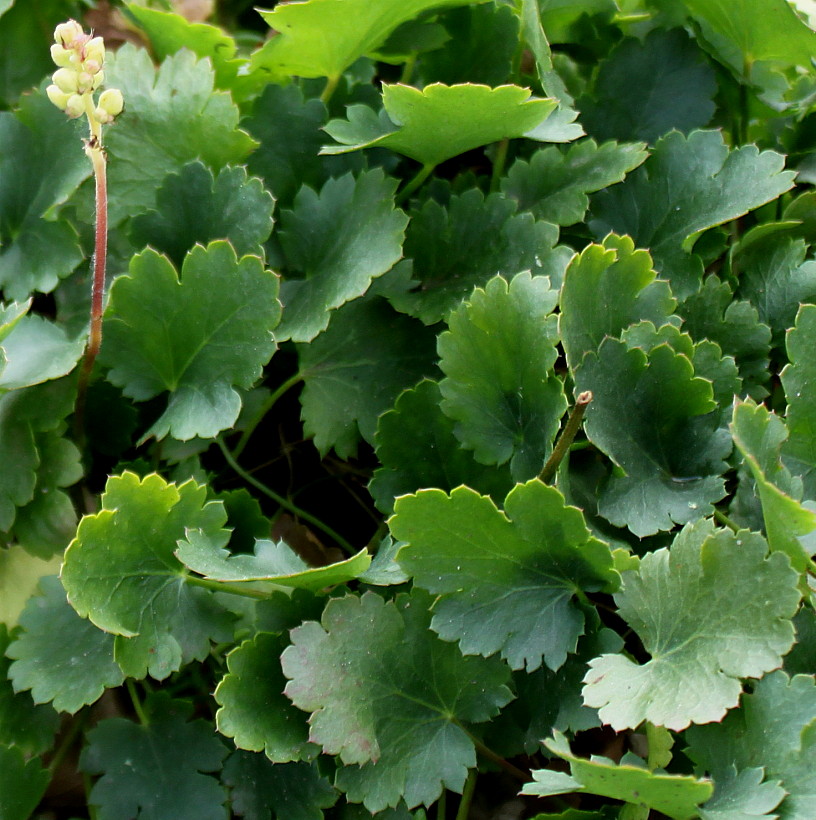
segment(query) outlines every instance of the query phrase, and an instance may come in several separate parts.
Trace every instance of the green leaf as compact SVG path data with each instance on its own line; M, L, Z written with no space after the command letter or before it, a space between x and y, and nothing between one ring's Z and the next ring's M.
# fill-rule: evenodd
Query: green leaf
M172 700L164 693L157 693L144 706L150 719L144 726L119 717L104 720L87 733L88 744L80 757L80 768L89 775L101 775L90 792L89 803L97 808L98 820L123 820L134 817L150 817L159 820L226 820L228 814L224 806L226 793L216 779L207 773L219 771L228 749L213 735L211 725L200 719L189 721L193 709L186 701Z
M24 300L34 291L49 292L65 277L74 270L83 258L76 231L69 223L55 219L54 213L91 173L91 167L81 150L81 131L40 92L23 97L19 112L0 112L0 270L0 287L7 299Z
M535 219L531 213L517 214L514 201L496 193L485 197L480 190L472 189L458 195L452 195L446 208L432 200L426 201L420 210L413 214L406 233L404 253L411 263L401 263L384 282L389 288L385 293L396 309L421 319L426 324L431 325L443 319L477 287L484 287L491 278L499 274L509 279L526 269L534 275L549 275L555 282L559 279L572 253L571 249L556 245L559 230L553 225Z
M310 341L329 325L332 310L364 294L373 279L387 272L402 257L402 244L408 220L404 213L394 207L395 180L386 177L380 169L362 172L356 179L351 174L327 181L319 193L305 186L297 193L292 210L281 212L278 235L285 255L287 272L281 291L284 308L283 318L276 334L280 340Z
M378 418L392 407L399 394L423 378L437 375L434 333L414 319L395 312L385 300L375 297L354 300L335 311L328 329L310 343L298 346L299 366L304 382L301 403L304 432L314 437L314 443L323 456L333 447L339 457L346 458L356 453L359 437L373 445Z
M747 773L764 767L767 788L778 780L787 795L779 807L779 816L787 820L806 820L811 814L816 785L813 769L809 764L816 747L815 721L816 717L816 689L813 677L800 675L790 678L781 671L767 675L757 683L752 694L744 695L741 708L729 714L721 724L692 728L687 734L690 756L702 769L711 773L717 782L730 779L735 768L742 778ZM766 800L771 803L770 796L778 794L778 790L767 789Z
M38 758L26 759L22 750L15 746L0 745L0 816L5 820L29 820L49 784L50 778L48 770L43 768Z
M209 591L187 583L187 571L174 555L178 541L184 537L187 528L200 528L208 532L219 531L226 519L220 502L205 503L206 491L191 480L177 487L154 473L141 480L132 471L108 479L100 513L83 517L75 539L66 552L61 578L73 608L100 628L117 635L114 657L128 676L142 678L147 673L160 680L192 659L202 660L209 652L209 639L228 640L231 636L230 619Z
M414 583L437 596L431 626L445 641L458 641L463 654L489 656L499 652L512 668L534 670L543 662L554 671L563 665L569 652L574 652L585 625L584 614L572 598L585 601L584 591L612 590L619 584L608 546L590 536L580 510L567 506L560 491L537 480L516 486L506 497L503 514L490 499L464 486L448 494L438 490L424 490L398 499L389 526L394 537L407 543L398 553L398 562L414 579Z
M244 554L232 555L225 547L229 538L228 534L213 534L194 529L188 528L186 538L180 541L175 552L176 557L190 569L208 579L230 582L265 581L281 586L305 589L315 591L354 580L368 568L371 559L366 549L347 559L327 566L311 567L291 548L283 541L260 540L256 541L254 554Z
M648 247L653 256L658 272L670 281L675 297L684 298L699 289L703 270L702 260L687 253L697 236L705 230L737 218L782 194L793 185L793 171L783 171L784 157L772 151L760 151L752 144L732 150L727 148L720 133L713 131L694 131L687 137L677 132L670 133L658 141L650 158L621 184L599 194L593 200L592 211L595 218L590 224L596 236L604 236L611 230L621 234L629 234L638 246Z
M389 36L398 26L430 9L461 5L482 0L381 0L374 15L367 0L308 0L289 7L282 5L271 11L260 12L270 27L278 32L264 47L254 54L251 63L253 70L264 70L272 80L293 76L337 78L360 57L373 51L385 42ZM331 32L330 47L327 47L326 32Z
M7 651L8 657L14 659L9 676L17 690L30 690L35 703L51 703L54 709L74 714L83 706L96 702L105 689L121 685L125 677L114 659L114 638L77 614L67 601L65 592L58 578L49 576L40 581L40 594L30 598L20 618L21 631Z
M13 687L14 679L8 675L10 662L5 656L16 635L16 629L11 637L5 624L0 623L0 747L14 745L27 755L40 754L52 748L54 737L59 727L59 715L50 707L36 704L29 693L22 691L25 687L21 686Z
M61 555L45 560L31 555L18 545L13 545L0 551L0 621L10 629L14 627L29 598L36 592L38 583L42 577L58 572L61 564Z
M281 657L283 672L291 680L284 691L297 707L311 713L311 738L329 754L338 755L347 768L339 770L337 786L348 793L350 802L363 802L372 813L397 804L402 797L409 807L435 802L444 787L461 793L469 769L477 763L472 739L462 726L486 721L513 697L505 685L510 672L498 659L463 658L454 645L442 642L429 631L428 597L415 593L387 603L371 592L329 601L320 624L311 621L291 631L292 644Z
M111 368L107 379L141 402L168 390L172 393L167 409L144 436L162 438L169 434L181 440L212 437L235 423L242 405L236 387L250 389L277 347L271 332L280 317L277 276L264 268L261 258L249 255L238 259L229 242L217 241L205 248L197 245L186 257L180 277L167 259L149 248L132 259L128 276L120 276L112 286L104 325L105 342L99 360Z
M241 164L256 144L245 132L238 129L239 112L227 92L214 91L214 73L208 60L197 61L192 51L183 50L165 59L157 72L147 51L125 43L114 55L108 53L105 68L105 84L120 89L126 102L126 109L105 135L106 150L109 155L108 187L117 194L109 203L110 225L116 225L126 217L154 208L156 193L168 174L179 171L187 164L198 159L214 172L229 164Z
M692 521L712 511L712 504L724 496L725 490L721 476L726 466L723 460L732 448L727 431L720 430L711 382L694 375L692 363L686 355L676 352L666 344L659 344L648 352L607 337L596 352L588 352L575 372L576 391L592 391L594 398L586 413L585 430L589 439L621 468L622 475L614 474L602 491L598 512L617 526L625 526L640 537Z
M500 276L490 280L484 289L478 288L448 318L449 329L438 337L440 367L445 375L439 385L444 413L458 423L453 431L464 447L474 451L475 460L487 464L503 464L509 460L514 478L518 481L530 479L540 472L549 454L567 405L562 382L552 371L557 357L557 318L552 312L559 297L545 277L531 277L529 273L520 273L509 283Z
M238 751L230 755L224 766L221 780L230 787L231 803L234 812L249 820L270 820L274 817L289 820L323 820L323 809L331 807L337 801L337 793L328 781L322 777L314 764L294 763L273 765L262 755Z
M761 324L757 311L750 303L735 299L728 285L712 275L707 277L700 291L691 295L679 305L677 312L684 320L683 329L697 341L707 339L716 342L725 354L733 356L739 368L740 375L749 392L759 399L766 393L762 386L769 378L769 358L771 333L767 325Z
M674 129L684 133L706 126L716 110L713 98L717 90L716 76L694 41L681 28L668 31L658 29L650 32L645 39L627 38L621 41L607 58L598 67L592 95L582 98L578 103L581 113L581 121L588 133L598 139L641 140L651 143Z
M783 421L764 407L749 401L735 403L731 428L734 443L744 458L755 480L762 507L765 529L771 550L784 551L797 571L804 572L810 565L809 557L816 552L816 505L805 506L798 501L801 496L801 482L794 480L782 463L780 454L787 432Z
M561 294L559 328L562 342L570 367L574 370L581 362L586 351L596 351L607 336L618 337L629 325L642 321L650 321L659 327L671 321L676 304L668 284L656 278L649 252L635 248L632 239L611 234L604 239L603 243L590 245L572 259L565 273Z
M585 792L624 801L630 804L656 810L675 820L690 820L698 816L698 806L712 795L713 787L712 782L688 776L680 776L651 771L638 765L621 763L617 764L606 757L580 758L571 752L567 739L560 733L556 732L553 738L544 742L549 750L570 764L571 778L576 784L574 791ZM531 772L536 782L523 786L522 794L546 796L553 793L548 789L554 775L561 774L548 769Z
M670 550L665 548L642 557L638 571L623 573L623 589L615 596L618 612L638 636L652 659L640 666L621 654L604 655L591 662L585 680L584 701L600 710L601 719L616 729L635 728L644 720L679 732L692 723L720 721L728 709L737 705L741 690L740 677L759 677L778 666L795 639L791 619L798 607L797 576L784 555L768 552L765 540L759 534L716 529L707 519L685 527L675 538Z
M160 61L184 48L190 50L199 58L209 58L212 62L215 72L215 83L217 87L229 89L235 82L236 76L247 61L236 57L237 47L235 40L218 27L200 22L192 22L178 14L130 3L127 7L127 14L136 20L137 25L146 33L156 57Z
M281 670L280 656L289 641L279 636L261 632L232 650L227 657L228 672L219 683L214 696L220 707L216 715L216 725L220 733L233 739L237 748L263 753L276 764L313 758L318 748L309 741L309 730L304 716L282 695L286 680Z
M589 206L588 193L593 193L623 180L626 174L641 164L647 156L643 143L622 144L607 142L600 146L591 138L575 144L565 152L554 146L540 149L528 161L518 158L500 184L504 194L517 201L521 211L530 211L538 218L560 225L570 225L582 221Z
M225 167L215 178L207 167L197 161L184 166L181 171L167 176L156 194L156 209L135 217L131 224L131 241L140 249L149 246L162 253L166 253L177 267L181 266L186 254L197 243L204 245L215 239L228 239L239 256L250 254L262 255L262 245L272 231L274 199L264 188L261 180L248 177L244 167Z
M737 256L737 264L740 270L736 295L751 302L758 311L759 319L771 328L775 345L782 345L786 331L794 326L797 312L802 303L816 303L816 260L805 261L807 246L803 240L784 237L776 241L761 242Z
M745 769L738 773L733 768L716 780L714 795L700 809L700 820L751 820L758 817L768 817L768 820L776 820L777 815L768 816L774 810L785 796L785 792L777 781L765 781L763 768Z
M421 70L424 85L438 82L451 85L459 83L476 83L491 86L498 86L509 81L512 61L519 42L519 19L511 7L492 3L452 9L439 18L450 38L444 47L430 51L422 56Z
M499 469L478 464L469 452L463 449L454 435L454 423L440 410L441 395L437 383L425 379L412 389L405 391L397 400L394 409L381 416L375 438L376 453L381 465L374 473L368 488L378 508L384 512L390 512L397 497L424 487L437 487L449 491L462 483L502 500L513 484L508 468Z
M816 498L816 412L812 398L812 388L816 381L816 364L812 353L816 344L816 306L804 305L799 310L795 327L787 336L787 348L789 363L782 371L781 378L788 404L786 419L789 439L781 445L784 462L796 476L801 477L805 495L810 499Z
M532 98L530 90L512 85L503 85L496 88L475 84L445 85L436 82L420 90L408 85L383 85L383 112L379 117L364 105L350 106L347 120L332 120L325 127L326 132L340 144L322 148L323 153L336 154L376 146L387 148L416 160L429 168L467 151L504 139L524 136L542 122L557 106L556 100Z

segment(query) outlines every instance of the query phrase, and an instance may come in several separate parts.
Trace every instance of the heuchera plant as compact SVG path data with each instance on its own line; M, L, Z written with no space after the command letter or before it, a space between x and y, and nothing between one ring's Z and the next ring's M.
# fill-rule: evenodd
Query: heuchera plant
M0 818L335 820L448 818L810 820L816 815L816 583L816 288L815 35L805 9L781 0L581 0L303 0L256 12L223 0L212 22L193 22L159 4L5 0L0 18L0 340Z

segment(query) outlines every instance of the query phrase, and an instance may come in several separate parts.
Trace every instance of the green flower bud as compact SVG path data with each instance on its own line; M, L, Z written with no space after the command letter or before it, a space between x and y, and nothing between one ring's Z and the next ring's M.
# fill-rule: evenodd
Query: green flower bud
M71 18L70 20L57 26L54 33L54 37L55 43L59 44L67 48L71 47L75 40L82 37L84 33L81 26Z
M65 108L65 110L69 117L73 118L77 118L81 116L85 113L85 102L83 96L78 94L72 94L68 99Z
M99 98L97 110L101 109L112 119L118 115L123 110L124 102L121 91L115 88L111 88L103 91Z
M50 50L52 59L57 66L64 67L70 67L72 63L71 59L74 54L72 50L67 49L59 44L55 43Z
M60 68L54 73L52 78L54 82L60 90L69 94L77 92L78 88L78 78L77 73L69 68Z
M46 93L50 101L56 106L62 110L65 110L68 100L71 95L72 94L64 92L56 85L49 85L46 89Z

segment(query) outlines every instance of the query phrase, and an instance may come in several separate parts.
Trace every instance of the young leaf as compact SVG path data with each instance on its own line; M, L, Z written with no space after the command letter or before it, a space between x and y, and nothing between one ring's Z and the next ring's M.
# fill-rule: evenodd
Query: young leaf
M99 360L111 367L107 378L139 402L170 390L169 406L144 437L172 435L175 439L208 438L236 423L242 401L235 387L251 388L277 347L271 333L280 316L277 276L264 268L261 258L249 255L238 259L229 242L217 241L205 248L197 245L186 257L180 278L167 259L149 248L132 259L129 275L119 277L112 287L104 326L105 342Z
M547 118L558 105L554 100L532 98L530 90L512 85L503 85L496 88L474 84L445 85L436 82L420 90L408 85L383 85L383 112L379 117L364 105L350 106L347 120L332 120L324 128L340 145L323 146L322 153L335 154L376 146L387 148L416 160L428 169L465 152L503 139L524 136Z
M5 623L0 623L0 747L14 745L27 755L40 754L52 748L54 737L59 727L59 717L53 708L37 704L42 701L35 702L23 686L13 687L13 678L9 676L10 663L6 655L17 630L10 635Z
M627 38L619 43L606 60L599 64L592 94L580 99L581 121L588 133L599 139L640 140L652 143L673 129L684 133L708 125L715 111L714 96L717 90L716 76L694 41L681 28L668 31L658 29L650 32L645 39Z
M270 820L274 817L289 820L324 820L323 810L332 807L339 796L327 779L320 774L316 765L302 762L274 765L262 755L237 750L226 761L222 774L222 780L230 789L230 801L234 812L248 820Z
M440 367L446 377L439 382L443 412L458 423L453 431L464 447L474 451L475 460L487 464L502 464L509 460L514 478L518 481L528 480L540 472L549 454L567 405L561 380L552 372L557 356L557 318L553 313L558 296L546 277L533 277L528 273L520 273L509 283L502 277L491 279L483 289L476 288L467 301L452 313L448 320L449 329L438 337Z
M767 675L756 684L753 693L744 695L741 708L731 713L718 725L692 727L687 734L690 757L704 770L712 774L718 784L731 778L735 768L741 778L746 772L764 769L767 786L779 780L786 795L779 809L784 820L806 820L810 816L815 785L813 767L808 764L816 748L816 690L812 676L798 675L791 678L781 671ZM772 794L779 797L777 788Z
M415 319L395 312L385 300L375 297L354 300L334 312L329 328L309 343L298 346L299 366L304 382L301 403L305 434L314 436L314 444L324 456L332 447L340 458L346 458L356 453L359 437L373 445L378 418L392 407L399 394L425 377L438 376L434 333Z
M238 129L239 112L227 92L214 91L214 73L208 61L197 61L195 55L186 49L166 59L157 72L146 49L137 49L128 43L107 58L105 66L105 83L120 89L126 102L126 109L105 137L105 148L111 159L108 172L108 188L118 194L109 202L109 222L114 226L127 217L155 207L156 192L169 173L180 171L184 165L198 159L215 172L227 164L240 164L256 144L249 135Z
M407 218L404 213L394 207L395 180L386 177L379 168L359 174L356 179L349 174L326 182L319 194L305 186L298 192L292 209L281 212L279 237L286 260L287 273L281 290L284 307L283 320L275 335L281 340L309 342L329 325L332 310L364 294L373 279L385 273L400 259Z
M599 512L616 526L625 526L641 537L697 519L711 510L711 505L726 494L721 474L725 469L724 459L731 450L730 436L720 429L711 383L695 375L689 358L663 343L647 351L607 337L596 352L588 352L575 372L576 391L592 391L594 400L587 410L585 428L588 438L620 466L624 475L614 475L603 489L599 505Z
M676 305L668 283L657 279L647 250L635 249L632 239L609 234L601 245L591 244L572 259L566 271L561 292L559 329L563 346L571 369L577 368L586 352L597 350L606 336L617 337L630 325L642 321L651 321L658 327L675 320L672 315Z
M220 530L226 520L221 503L206 501L206 490L191 480L177 487L154 473L141 480L132 472L109 478L99 512L81 519L76 538L66 552L61 578L73 608L100 628L117 635L114 657L128 676L141 678L147 673L162 680L184 662L205 657L209 650L209 639L226 640L231 636L229 617L209 591L186 583L187 572L173 553L186 528L200 528L208 533Z
M91 172L90 164L75 147L79 136L78 128L40 92L23 97L19 112L0 112L0 285L6 299L24 300L34 291L51 292L60 279L72 272L82 259L77 233L67 221L54 220L53 211L66 200Z
M785 796L785 791L781 787L778 781L764 780L764 770L760 768L745 769L737 773L733 767L716 780L714 794L700 809L700 820L752 820L752 818L766 817L770 820L776 820L778 815L769 816Z
M265 20L278 34L253 56L251 63L253 69L268 72L272 79L280 80L291 76L337 78L360 57L373 51L385 42L388 37L399 25L420 15L427 10L485 0L379 0L376 14L372 14L368 0L308 0L293 6L280 5L271 11L260 11ZM326 32L331 32L331 47L327 47Z
M249 178L243 167L225 167L215 178L207 167L197 161L184 166L181 170L166 177L156 195L156 209L137 216L131 221L131 241L138 248L150 247L169 256L176 267L181 267L186 254L197 243L204 245L215 239L228 239L239 257L248 254L262 255L262 245L272 231L274 200L258 178Z
M125 677L114 659L114 638L79 616L67 602L65 592L58 578L49 576L40 581L41 594L31 597L20 617L21 632L7 650L8 657L14 659L8 674L17 691L30 689L35 703L51 703L54 709L74 714L83 706L97 701L105 688L120 686Z
M437 383L425 379L416 387L403 393L398 399L393 410L384 414L380 419L375 439L377 456L381 465L374 473L368 488L378 508L385 512L390 512L397 497L424 487L438 487L447 491L463 484L499 499L503 498L513 484L508 468L499 469L482 465L475 461L472 455L461 447L454 435L454 423L440 410L441 395Z
M699 805L708 799L713 791L713 783L688 776L671 775L650 771L643 766L624 763L616 764L606 757L580 758L571 752L567 739L560 733L556 732L553 738L544 742L549 750L570 764L571 777L551 770L541 770L532 772L535 782L524 786L522 794L545 796L572 791L585 792L619 800L649 809L655 809L673 820L690 820L698 816ZM554 792L553 787L558 776L572 780L575 785L565 782Z
M233 739L237 748L257 752L263 751L270 760L280 763L314 758L317 748L309 740L309 733L305 718L282 694L286 681L281 670L280 655L289 642L282 637L262 632L233 649L227 657L228 672L219 683L214 696L220 707L216 715L216 725L220 733Z
M797 576L784 555L768 552L765 540L758 534L715 529L708 519L686 527L675 537L671 550L664 548L643 557L636 572L623 572L623 587L615 597L619 613L640 638L651 659L641 666L621 654L604 655L592 661L585 679L584 701L600 710L601 719L617 730L636 727L644 720L679 732L692 723L719 721L739 701L742 677L759 677L778 666L795 639L791 619L798 606Z
M0 816L5 820L29 820L49 784L50 778L49 772L41 766L39 759L35 757L27 760L22 750L16 746L0 745Z
M584 614L573 599L576 593L583 599L583 591L613 590L619 582L608 546L590 536L579 509L567 506L560 491L537 480L516 486L506 497L503 514L490 499L462 486L447 494L439 490L424 490L398 499L389 526L394 537L407 543L398 553L398 562L414 579L414 583L437 596L431 626L445 641L458 641L463 654L489 656L499 652L514 670L526 666L530 672L544 663L554 671L561 667L584 631Z
M349 559L326 566L311 567L283 541L275 542L266 539L256 541L254 554L231 555L225 546L229 536L225 533L209 533L187 527L186 539L179 541L174 555L190 569L208 579L233 582L266 581L281 586L305 589L315 591L354 580L368 568L372 559L365 548Z
M374 593L329 600L320 623L309 622L291 631L293 644L284 651L281 661L284 674L291 679L285 691L297 707L311 713L311 738L329 754L336 754L348 768L339 770L337 784L353 802L362 802L373 812L395 805L403 798L409 807L435 802L444 787L461 793L469 768L476 764L474 744L462 725L478 724L492 717L513 697L505 685L510 671L498 659L463 658L455 646L441 641L429 631L428 597L417 592L388 603Z
M590 224L596 236L603 237L611 230L621 234L629 234L638 246L649 248L655 261L657 271L670 281L675 297L684 298L699 289L703 270L702 260L687 251L702 231L736 218L774 199L793 186L793 171L783 171L784 157L772 151L760 151L752 144L729 151L720 133L713 131L694 131L687 137L674 131L658 141L650 158L621 184L599 194L593 200L592 211L595 218Z
M520 211L531 211L537 218L564 226L582 221L589 206L588 193L593 193L623 180L627 173L642 164L647 156L643 143L622 144L607 142L599 147L592 138L575 144L565 152L554 146L540 149L528 161L518 158L502 181L501 190L505 195L517 201Z
M430 199L413 215L407 230L404 253L412 263L399 265L388 278L398 280L388 283L387 296L396 309L416 317L429 325L439 322L477 287L482 287L497 274L509 279L525 269L535 275L549 275L552 281L558 281L572 253L571 249L556 245L559 230L549 223L538 221L529 213L517 214L515 202L497 193L486 197L477 189L451 196L446 208Z
M807 571L810 556L816 553L816 507L803 505L798 500L801 495L800 485L782 464L779 453L787 432L781 419L761 405L756 405L750 401L735 403L731 428L734 443L744 457L755 480L762 507L765 529L771 549L784 552L798 571Z
M816 404L813 400L813 387L816 382L816 362L812 353L816 347L816 306L804 305L799 310L795 327L787 336L787 348L789 363L782 371L781 378L788 404L786 419L789 439L782 444L782 453L784 462L796 476L801 477L805 495L809 498L816 498Z
M153 817L159 820L226 820L228 815L224 807L226 792L214 777L205 773L219 771L228 749L213 735L211 725L200 719L189 721L193 708L185 701L173 700L164 693L157 693L144 705L149 720L143 726L119 717L104 720L87 733L88 743L80 757L80 768L89 775L101 775L90 792L89 803L97 807L99 820L122 820L127 817Z

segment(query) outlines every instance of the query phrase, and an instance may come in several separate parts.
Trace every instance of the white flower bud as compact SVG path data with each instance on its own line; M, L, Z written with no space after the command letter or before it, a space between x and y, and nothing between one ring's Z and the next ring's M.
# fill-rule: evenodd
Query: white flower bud
M56 106L62 110L65 110L68 100L71 95L72 94L64 92L56 85L49 85L46 89L46 93L50 101Z
M104 41L102 37L94 37L85 44L84 49L84 61L93 61L100 66L104 63L105 57L105 52Z
M55 43L59 44L67 48L71 47L75 40L83 36L83 28L75 21L72 19L57 26L54 33L54 37Z
M85 60L83 64L83 69L91 74L95 74L99 72L101 68L101 64L94 60Z
M79 94L87 93L93 89L94 77L88 73L83 71L76 75L77 79L77 90Z
M53 82L58 86L61 91L71 94L77 92L78 88L78 78L76 72L68 68L60 68L52 76Z
M67 49L59 44L56 43L52 45L50 50L52 59L57 66L64 67L68 67L72 65L71 57L75 54L72 50Z
M124 102L121 91L115 88L109 88L102 92L99 98L98 104L98 108L103 110L111 119L117 116L123 110Z
M65 108L65 110L69 117L73 118L77 118L81 116L85 113L85 102L83 96L78 94L72 94L68 99Z

